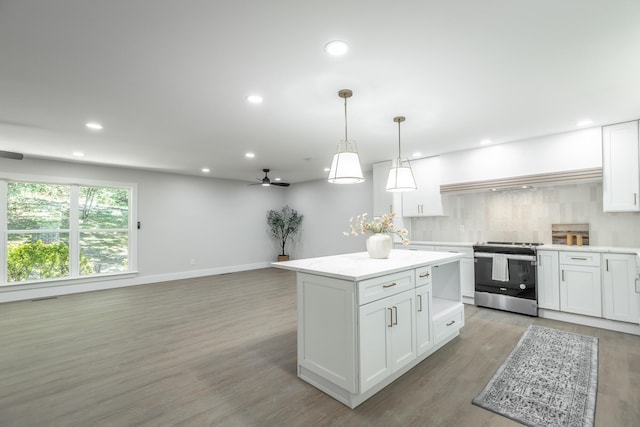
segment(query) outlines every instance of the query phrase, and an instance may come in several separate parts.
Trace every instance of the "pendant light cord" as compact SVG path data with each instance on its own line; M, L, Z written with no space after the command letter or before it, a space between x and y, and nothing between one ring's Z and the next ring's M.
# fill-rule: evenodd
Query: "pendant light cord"
M345 142L348 142L347 131L347 97L345 97L344 100L345 119Z
M401 121L399 119L398 124L398 153L399 153L398 158L400 161L401 157L401 151L400 134L400 125Z

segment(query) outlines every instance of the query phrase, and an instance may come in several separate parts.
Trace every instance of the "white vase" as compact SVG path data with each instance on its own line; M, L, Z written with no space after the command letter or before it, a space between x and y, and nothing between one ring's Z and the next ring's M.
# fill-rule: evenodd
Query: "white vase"
M367 250L370 258L379 259L389 258L388 257L392 248L392 240L391 236L387 234L374 234L367 238L366 243Z

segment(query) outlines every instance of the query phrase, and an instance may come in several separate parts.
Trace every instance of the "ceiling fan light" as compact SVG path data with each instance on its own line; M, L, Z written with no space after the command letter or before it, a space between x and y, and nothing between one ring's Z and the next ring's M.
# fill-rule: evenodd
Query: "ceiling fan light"
M348 141L343 141L338 145L338 149L336 153L333 157L328 179L328 183L341 184L354 184L363 182L364 180L357 151L355 144Z
M403 162L399 158L395 166L390 169L386 186L386 191L393 192L398 192L415 191L417 188L411 167L408 161Z

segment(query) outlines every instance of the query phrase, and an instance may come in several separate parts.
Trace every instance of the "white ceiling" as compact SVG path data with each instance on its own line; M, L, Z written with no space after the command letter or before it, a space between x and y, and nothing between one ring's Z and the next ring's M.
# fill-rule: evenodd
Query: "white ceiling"
M26 157L60 159L195 174L203 167L211 168L210 176L249 181L263 176L261 169L269 167L285 181L296 182L324 178L337 142L344 137L343 101L336 93L346 87L355 93L348 101L349 137L357 142L365 171L372 163L397 156L397 126L391 119L399 114L408 117L402 125L403 152L420 151L426 156L474 147L485 137L499 143L576 129L576 121L589 117L595 126L640 118L640 0L440 0L375 1L153 0L0 0L0 150L23 152ZM346 57L329 57L323 50L325 43L336 38L349 42L350 50ZM262 105L247 104L245 96L257 92L265 98ZM83 126L90 119L104 124L104 130L94 133ZM75 150L86 154L82 161L72 157ZM253 160L243 157L248 150L257 154Z

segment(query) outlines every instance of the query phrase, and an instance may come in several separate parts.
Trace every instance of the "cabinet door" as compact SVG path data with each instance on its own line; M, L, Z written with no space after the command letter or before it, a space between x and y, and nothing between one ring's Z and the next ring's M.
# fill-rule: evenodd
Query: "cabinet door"
M366 391L400 368L414 360L416 356L416 330L415 301L415 288L393 296L364 305L359 308L360 332L359 342L360 348L360 394Z
M603 211L640 211L640 157L638 127L638 121L634 121L603 127Z
M396 371L409 363L415 359L417 354L416 349L416 320L415 297L415 290L411 290L398 295L392 298L391 306L392 310L392 321L393 327L389 329L392 335L390 339L392 363L392 371Z
M560 306L562 311L585 315L602 317L602 306L600 268L587 266L561 265L560 298Z
M440 161L439 157L431 157L422 159L411 161L411 166L416 182L417 190L402 193L402 207L403 216L407 217L426 216L437 216L443 214L440 190Z
M536 252L538 256L537 273L538 306L545 309L560 310L560 296L559 273L559 260L557 251L546 251L540 250Z
M392 360L389 352L391 335L387 330L393 328L392 319L393 315L391 306L388 300L393 297L389 297L359 307L359 320L360 324L359 335L360 387L359 393L363 393L392 373Z
M421 355L433 347L434 343L433 334L433 327L431 319L431 310L432 294L430 285L427 285L416 288L416 317L417 355Z
M636 293L635 285L636 275L636 256L627 254L603 254L603 277L604 317L609 319L628 322L639 323L640 319L639 309L640 301L640 294Z
M386 185L390 168L391 168L392 161L383 161L385 162L373 163L373 217L379 217L391 213L393 210L393 193L386 191Z

